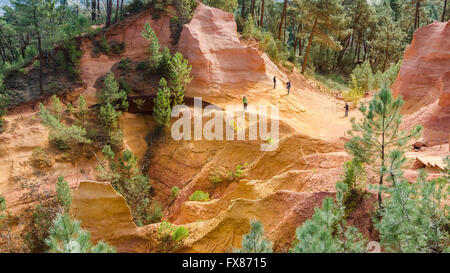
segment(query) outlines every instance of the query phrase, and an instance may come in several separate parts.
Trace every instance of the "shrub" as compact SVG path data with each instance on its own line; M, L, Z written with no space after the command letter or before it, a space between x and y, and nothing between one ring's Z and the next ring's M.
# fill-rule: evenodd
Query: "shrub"
M178 195L180 191L180 190L178 186L175 186L171 188L170 195L171 200L174 200Z
M356 66L351 75L352 82L351 83L350 89L359 89L363 96L367 91L368 91L373 88L373 81L374 81L371 67L368 61L366 61L362 64Z
M158 230L158 234L160 246L159 246L162 251L170 251L175 249L180 246L183 240L189 236L189 231L186 227L182 226L177 226L177 227L166 221L162 221Z
M39 106L39 115L42 121L43 125L50 129L49 140L56 145L59 149L64 150L68 149L72 147L76 144L88 144L92 142L86 136L86 131L84 128L74 125L68 126L70 127L64 125L43 106L42 102Z
M228 174L229 178L230 176L233 181L234 181L240 178L244 175L246 171L245 170L245 166L246 168L248 164L246 163L243 165L237 165L234 171L230 171Z
M205 201L209 201L209 194L204 192L200 190L197 190L189 197L190 201L200 201L204 202Z
M119 69L123 70L127 72L128 72L130 68L130 63L131 61L128 57L125 59L120 60L119 65Z
M130 209L136 224L140 226L158 221L162 215L162 209L159 203L154 202L150 202L151 192L151 185L147 176L143 176L138 165L136 156L129 150L124 151L117 161L114 160L115 156L110 146L105 146L102 151L106 162L101 162L97 169L100 173L100 178L110 180L114 189L124 197Z

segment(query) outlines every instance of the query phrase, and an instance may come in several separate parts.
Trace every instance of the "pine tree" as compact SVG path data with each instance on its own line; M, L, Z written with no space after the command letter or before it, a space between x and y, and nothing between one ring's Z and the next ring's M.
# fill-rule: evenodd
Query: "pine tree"
M391 62L397 62L401 56L405 45L404 41L406 34L400 26L394 19L394 15L392 10L388 4L383 4L377 7L377 24L375 38L370 48L371 59L374 59L374 68L380 69L384 72L390 65Z
M101 92L97 93L97 97L100 104L105 105L109 103L116 109L122 109L127 110L128 108L127 93L119 88L119 85L115 78L114 74L111 72L109 72L106 77L104 83L104 87Z
M361 122L357 122L352 117L352 129L348 132L352 138L345 144L346 150L355 157L358 161L377 169L379 173L379 185L382 186L386 170L385 158L388 153L395 149L404 147L410 139L419 137L422 127L417 126L407 134L399 129L401 122L400 107L404 104L401 98L393 98L391 91L386 88L382 88L380 92L374 95L368 106L361 105L359 111L363 114L363 118ZM382 201L380 190L377 197L380 205Z
M149 55L148 62L152 71L155 72L159 71L161 63L162 63L162 54L160 51L160 46L159 41L155 33L148 22L147 22L144 27L144 28L142 32L142 36L149 41Z
M191 81L194 78L190 76L192 67L187 60L183 58L182 54L177 52L169 61L169 86L171 90L172 103L172 107L179 105L184 103L184 93L187 86Z
M160 85L157 96L154 100L153 115L154 118L157 123L161 126L166 126L170 123L171 113L170 89L167 87L167 83L165 79L161 78L159 85Z
M341 25L343 24L343 7L340 0L322 0L324 1L307 0L304 4L313 23L309 37L308 43L303 61L301 74L304 74L306 67L312 43L316 41L327 47L335 49L341 49L341 45L335 41L330 34L339 30Z
M44 26L45 28L47 22L49 9L52 5L50 5L44 0L12 0L11 3L14 7L15 11L14 13L16 22L20 29L26 33L31 32L33 36L37 41L38 48L39 54L39 86L40 94L44 94L43 77L44 55L43 38L43 34L45 31Z
M56 188L56 200L63 208L65 212L68 212L72 202L72 199L71 190L67 182L64 177L61 174L58 178L58 180Z
M49 248L48 252L53 253L114 253L115 249L112 247L101 241L93 247L91 241L90 243L91 236L89 232L81 228L81 224L79 220L72 219L68 213L58 213L56 217L53 221L53 224L49 231L49 236L45 241L45 242Z
M446 203L449 193L448 186L450 182L450 157L446 158L447 167L443 176L429 181L425 180L427 176L426 172L421 172L416 182L411 184L403 177L402 166L406 160L402 152L398 150L394 150L389 154L388 181L393 185L390 187L383 187L383 191L389 194L390 198L384 199L382 208L379 212L381 219L374 217L375 225L380 234L381 242L387 251L402 252L449 252L450 238L448 228L450 221L448 214L449 207Z
M120 117L121 113L120 111L116 111L113 106L109 103L105 105L100 107L99 114L98 116L100 121L107 131L114 131L118 130L118 118Z
M39 106L39 115L42 121L43 125L50 129L49 138L52 142L56 144L58 148L63 150L71 148L76 144L88 144L92 141L86 137L86 130L83 128L76 125L66 126L63 124L45 108L42 102Z
M336 195L336 202L331 198L324 198L322 208L315 207L315 212L311 219L306 220L301 226L297 228L295 238L291 252L298 253L358 253L366 251L365 246L366 241L356 227L348 226L345 219L344 193L348 190L347 186L341 182L336 185L337 192Z
M87 104L83 96L81 95L80 94L78 105L78 110L76 114L76 116L79 120L80 119L82 125L84 125L85 122L88 117L88 113L89 109Z
M243 235L242 244L242 248L233 250L233 252L238 253L273 253L272 247L272 243L264 235L264 229L262 223L258 221L250 221L251 228L248 234Z

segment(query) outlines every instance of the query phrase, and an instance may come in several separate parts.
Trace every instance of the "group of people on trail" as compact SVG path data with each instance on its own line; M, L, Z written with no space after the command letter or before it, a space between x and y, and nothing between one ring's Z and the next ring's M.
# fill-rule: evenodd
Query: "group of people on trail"
M245 111L247 110L248 102L247 98L244 95L243 100L244 109ZM291 84L290 80L288 80L287 84L286 82L287 93L288 95L290 94ZM346 102L344 107L345 111L345 117L348 117L349 107L349 106ZM275 75L273 79L274 89L276 89L277 80Z
M286 86L288 93L289 96L291 85L291 83L289 79L287 83L286 82ZM277 80L275 75L273 79L274 89L276 89L276 86Z

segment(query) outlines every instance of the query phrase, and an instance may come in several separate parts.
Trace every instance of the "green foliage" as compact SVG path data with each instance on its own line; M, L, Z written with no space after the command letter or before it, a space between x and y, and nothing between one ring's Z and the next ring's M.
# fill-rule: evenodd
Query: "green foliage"
M171 200L174 200L178 195L180 191L180 190L178 186L175 186L171 188L170 195Z
M237 9L238 5L238 1L236 0L202 0L203 3L209 6L210 6L224 10L232 13Z
M83 96L81 94L78 101L78 110L75 114L77 118L82 122L80 123L84 125L84 124L88 117L89 111L88 105L87 104Z
M101 162L97 169L100 172L99 179L110 181L115 190L121 194L125 199L132 213L135 223L140 226L159 221L162 215L162 209L159 203L154 202L150 202L151 198L151 185L147 176L142 175L136 157L131 151L127 150L124 151L117 161L114 160L115 155L110 146L105 146L102 150L105 160Z
M184 98L184 93L187 86L191 81L194 78L190 76L192 67L189 64L187 60L183 58L182 54L177 52L169 61L168 65L169 67L169 87L171 90L172 103L172 107L178 105L183 104Z
M61 120L61 116L63 108L62 104L59 99L56 95L53 95L50 100L51 107L50 108L50 112L59 120Z
M91 236L89 232L81 228L81 224L80 221L72 219L68 213L58 213L56 217L53 221L53 224L49 231L49 236L45 241L45 242L49 248L49 253L112 253L116 252L114 248L103 242L99 242L99 244L94 246L90 243Z
M9 97L5 94L1 94L0 92L0 134L2 131L3 126L4 120L3 122L3 117L6 113L9 103Z
M77 48L77 45L75 39L69 39L63 42L62 50L57 51L55 58L56 58L55 63L56 61L57 68L67 71L72 79L77 79L80 72L78 68L81 56L83 55L83 52Z
M159 246L162 251L169 251L174 250L182 244L183 240L189 236L189 231L186 227L182 226L175 226L170 223L166 221L162 221L158 230L158 234L160 246Z
M373 86L373 76L371 67L368 61L366 61L362 64L356 66L351 75L352 83L350 87L350 89L358 89L364 94L370 90Z
M72 202L72 199L71 190L67 182L63 176L59 174L58 181L56 187L56 201L60 204L61 204L65 212L68 212Z
M39 106L39 115L42 121L43 125L50 129L49 140L56 145L59 149L64 150L74 147L77 144L88 144L92 141L86 137L86 130L83 128L76 125L66 126L63 124L45 108L42 102Z
M1 221L6 218L6 216L4 212L5 212L6 208L6 200L4 196L0 195L0 228L2 228L4 223Z
M300 253L357 253L366 251L365 246L366 242L361 233L359 233L357 228L352 226L347 225L345 218L344 193L348 190L345 184L339 182L336 186L337 191L336 196L336 202L331 198L324 198L322 208L315 207L315 212L311 219L306 220L301 226L297 228L295 238L291 252Z
M394 98L391 93L387 88L382 88L380 92L374 95L368 107L361 105L359 109L363 116L362 122L357 122L352 117L352 130L347 133L352 137L345 145L346 150L359 162L368 165L379 173L380 180L378 184L382 185L386 170L385 161L385 157L391 151L395 149L403 149L410 139L419 137L422 127L417 125L412 131L407 134L399 129L401 122L400 108L403 104L402 98ZM379 201L381 204L381 194L379 191Z
M162 61L163 54L160 51L160 46L159 41L155 33L148 22L147 22L144 27L143 31L142 32L142 36L149 41L149 55L148 62L151 72L155 72L159 71Z
M246 173L245 168L246 168L248 164L246 162L244 165L240 165L240 164L235 167L235 170L229 172L228 175L234 181L235 181L241 178Z
M349 91L348 91L343 94L343 97L345 101L350 102L353 107L357 107L357 106L359 102L362 98L364 96L365 92L362 87L357 84L357 82L356 77L352 75L351 82L351 87Z
M258 221L250 221L251 227L249 234L243 235L242 243L242 247L239 249L233 249L235 253L273 253L272 246L272 242L264 236L264 229L262 223Z
M192 194L189 198L190 201L199 201L203 202L211 200L209 198L209 194L204 192L200 190L198 190L193 193Z
M156 122L161 126L166 126L170 123L171 113L171 112L170 90L167 86L167 81L163 78L161 78L160 83L159 82L160 88L158 89L158 93L156 98L154 98L153 116Z
M175 5L179 14L180 14L180 22L181 24L185 24L190 22L194 13L194 11L198 3L194 0L175 0Z
M119 85L115 78L114 74L111 72L109 72L106 77L104 83L104 87L101 92L97 93L97 97L100 104L105 105L109 103L116 109L122 109L127 110L128 108L127 93L119 88Z
M119 129L118 124L118 118L120 117L121 113L120 111L116 111L113 106L109 103L105 105L100 107L99 113L98 117L102 125L109 131L116 131Z
M120 60L119 65L119 69L124 70L126 72L128 72L130 68L130 64L131 60L127 57L127 58Z
M393 150L389 156L388 180L391 184L391 187L383 187L383 191L390 195L390 199L384 199L382 208L379 212L381 219L374 217L375 225L380 234L381 242L387 251L404 252L426 252L430 253L441 252L448 252L450 243L449 230L450 219L448 215L448 211L449 207L446 203L449 194L450 172L450 157L446 158L447 165L446 170L442 177L437 178L430 181L426 181L427 173L421 172L416 182L411 184L403 177L403 173L400 167L405 163L405 158L400 150Z

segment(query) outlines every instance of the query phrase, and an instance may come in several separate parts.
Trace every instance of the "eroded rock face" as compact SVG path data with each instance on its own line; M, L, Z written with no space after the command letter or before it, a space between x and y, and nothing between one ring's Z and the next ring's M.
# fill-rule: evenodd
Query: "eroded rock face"
M178 46L178 50L189 60L192 65L192 72L194 79L191 85L198 87L208 88L219 87L223 89L226 86L242 86L261 81L271 82L271 78L268 74L268 66L265 62L272 62L263 58L258 52L256 48L244 46L239 40L236 24L232 14L215 8L209 7L199 3L191 22L183 27Z
M404 119L404 128L410 128L418 123L424 126L424 130L423 134L425 138L431 145L443 142L448 142L450 131L450 22L443 23L439 22L434 23L419 29L414 33L412 44L405 50L404 59L400 71L393 88L394 96L402 96L405 101L405 104L402 109L403 113L408 114Z
M450 70L450 22L444 23L436 22L432 24L416 30L411 45L406 49L399 74L393 88L396 96L401 95L405 101L403 111L409 113L417 110L433 102L440 97L439 83L437 84L445 73Z

